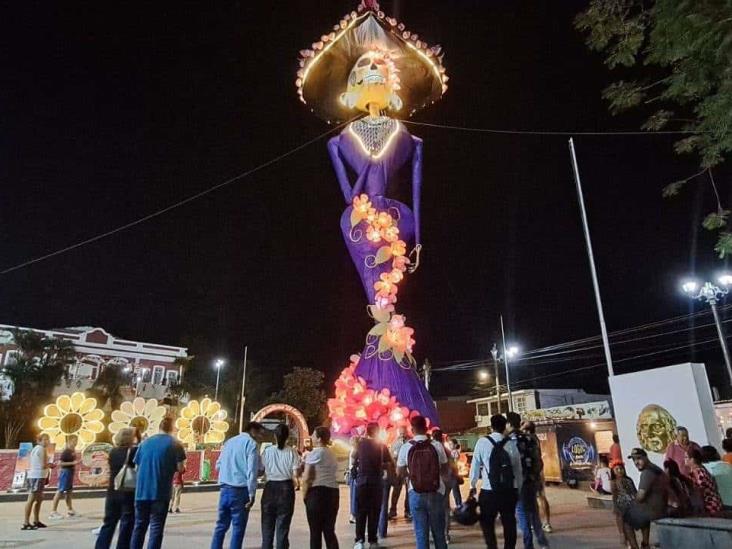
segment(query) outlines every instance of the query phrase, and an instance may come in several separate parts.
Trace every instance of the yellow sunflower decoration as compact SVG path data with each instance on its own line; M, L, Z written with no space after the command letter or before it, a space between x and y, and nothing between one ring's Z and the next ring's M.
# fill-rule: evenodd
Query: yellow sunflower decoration
M86 397L84 393L77 392L71 395L62 395L57 398L55 403L45 406L42 417L38 420L38 426L44 434L48 434L51 440L59 449L64 445L67 437L73 435L77 435L79 450L96 440L96 435L104 431L104 426L101 420L104 416L104 412L96 408L97 402L95 398Z
M224 441L225 435L229 428L229 424L225 421L227 414L221 407L219 403L207 397L200 401L192 400L180 412L180 417L175 421L178 432L177 436L180 441L190 446L200 443L216 444Z
M119 410L114 410L111 415L112 421L108 427L109 431L114 435L122 429L128 427L137 428L142 435L152 436L159 432L159 426L166 413L166 408L158 404L158 401L154 398L146 400L140 397L136 397L132 402L126 401L121 404Z

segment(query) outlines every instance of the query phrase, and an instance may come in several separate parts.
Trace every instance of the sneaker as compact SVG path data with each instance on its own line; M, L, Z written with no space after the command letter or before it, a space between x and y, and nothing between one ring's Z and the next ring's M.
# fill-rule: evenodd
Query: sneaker
M38 522L34 522L33 525L37 528L47 528L47 525L39 521Z
M78 514L73 510L68 510L67 512L67 516L70 517L74 517Z
M552 533L553 531L553 529L550 523L544 523L542 526L542 530L547 533Z
M357 542L356 542L353 549L365 549L365 547L364 542L359 542L361 541Z
M49 519L52 520L58 520L63 518L63 516L59 513L56 511L54 511L49 514Z

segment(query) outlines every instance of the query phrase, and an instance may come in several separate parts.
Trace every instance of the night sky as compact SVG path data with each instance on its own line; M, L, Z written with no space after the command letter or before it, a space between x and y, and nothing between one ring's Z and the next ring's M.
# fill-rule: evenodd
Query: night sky
M332 1L92 3L15 2L4 9L0 82L0 267L6 268L120 226L252 168L307 141L329 129L298 101L294 84L297 54L357 5L357 0ZM270 167L160 217L100 241L0 277L0 322L43 328L94 324L122 338L188 346L205 361L218 354L239 361L247 343L252 361L272 375L273 391L282 375L296 365L324 370L329 383L361 345L370 324L358 279L342 242L338 223L344 204L322 140ZM503 313L509 338L528 350L600 334L565 137L483 134L410 126L425 142L422 266L400 288L400 307L416 331L418 361L428 357L437 366L485 357L499 334L498 316ZM586 47L571 23L586 1L396 0L381 5L429 42L443 44L451 87L442 102L416 115L415 121L497 129L607 131L640 128L642 113L611 117L600 91L615 78ZM613 331L703 309L678 293L678 279L690 271L713 273L724 265L713 254L715 235L700 228L702 217L715 206L709 182L701 179L673 201L660 197L664 185L698 171L696 158L675 156L672 136L575 137L609 329ZM713 384L726 385L718 345L695 355L692 348L617 364L618 373L694 359L706 360ZM603 362L601 348L572 361L514 365L516 381ZM537 386L569 386L606 391L603 367L535 382ZM653 351L658 345L687 344L691 331L619 347L617 358ZM475 372L434 374L439 393L459 394L474 384ZM709 328L695 334L699 341L715 337ZM716 178L723 183L730 169L719 169Z

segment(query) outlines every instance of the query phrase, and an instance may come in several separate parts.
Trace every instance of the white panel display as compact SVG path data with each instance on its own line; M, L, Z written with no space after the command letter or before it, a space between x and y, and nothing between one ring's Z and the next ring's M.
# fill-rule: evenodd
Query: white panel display
M691 439L701 445L711 444L720 450L721 439L718 431L712 397L704 364L685 363L681 364L610 377L610 385L613 401L617 427L624 459L634 447L644 448L653 462L662 467L664 454L667 446L674 438L674 431L677 426L687 427ZM631 461L626 459L626 470L637 484L640 475Z

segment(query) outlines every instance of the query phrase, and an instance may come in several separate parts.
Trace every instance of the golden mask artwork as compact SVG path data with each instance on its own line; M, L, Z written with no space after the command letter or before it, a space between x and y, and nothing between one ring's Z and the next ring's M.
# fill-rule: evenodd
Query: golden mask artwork
M637 437L642 447L649 452L664 453L668 445L674 440L677 423L674 417L664 408L656 404L649 404L643 408L638 417L636 425Z
M396 92L399 88L399 80L396 68L388 53L377 50L372 50L362 55L353 66L348 79L347 91L341 95L340 100L344 106L368 112L370 103L377 106L379 111L389 109L396 111L400 110L402 106L402 101Z

